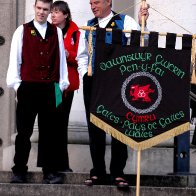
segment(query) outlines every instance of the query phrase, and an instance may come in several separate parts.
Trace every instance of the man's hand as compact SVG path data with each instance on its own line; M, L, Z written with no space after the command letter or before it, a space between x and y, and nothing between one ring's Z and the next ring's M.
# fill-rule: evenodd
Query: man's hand
M149 10L150 6L148 3L143 9L141 5L140 8L140 9L138 13L138 18L140 26L142 25L142 16L144 16L145 25L147 20L149 16L148 8Z

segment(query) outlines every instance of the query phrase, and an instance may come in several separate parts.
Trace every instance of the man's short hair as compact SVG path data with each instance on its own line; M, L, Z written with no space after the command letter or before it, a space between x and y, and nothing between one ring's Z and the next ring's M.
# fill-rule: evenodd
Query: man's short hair
M52 6L53 0L35 0L35 6L37 2L38 1L42 1L44 3L50 3Z
M112 7L112 2L111 0L110 7ZM105 0L105 1L106 1L107 0Z

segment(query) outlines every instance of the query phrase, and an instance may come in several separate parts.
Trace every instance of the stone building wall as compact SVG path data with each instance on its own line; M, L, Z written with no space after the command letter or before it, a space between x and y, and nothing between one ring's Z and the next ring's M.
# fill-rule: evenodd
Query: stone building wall
M24 20L24 11L25 1L21 0L20 1L16 0L15 1L11 0L0 0L0 11L1 15L0 20L0 36L2 36L5 41L4 44L1 39L0 50L0 91L1 89L0 98L0 169L2 168L2 164L3 150L5 148L11 144L11 136L15 131L15 108L14 91L7 88L6 83L6 75L9 61L9 57L10 45L13 33L17 26L23 22Z

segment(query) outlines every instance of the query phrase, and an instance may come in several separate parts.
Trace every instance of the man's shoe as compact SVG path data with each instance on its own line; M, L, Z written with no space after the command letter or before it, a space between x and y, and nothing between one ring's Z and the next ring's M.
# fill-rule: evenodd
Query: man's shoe
M70 168L67 168L62 171L63 172L72 172L74 171Z
M63 177L63 175L58 173L46 173L45 175L44 173L43 182L45 184L62 184L64 180Z
M27 183L26 174L16 173L14 173L11 179L10 183Z
M127 182L124 178L120 177L118 177L114 179L114 185L118 186L117 187L117 188L122 189L128 189L129 187L129 185L128 180Z

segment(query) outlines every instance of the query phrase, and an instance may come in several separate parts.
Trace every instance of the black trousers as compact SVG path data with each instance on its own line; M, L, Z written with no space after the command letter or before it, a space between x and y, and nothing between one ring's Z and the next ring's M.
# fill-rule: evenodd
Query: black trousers
M90 121L90 104L91 100L92 84L93 77L90 77L86 74L83 78L83 86L84 102L86 111L86 115L88 127L89 134L90 150L92 160L93 164L93 168L90 173L91 176L95 175L101 177L102 177L106 174L105 157L105 151L106 143L105 145L106 136L105 132L97 127L92 123ZM127 153L127 146L119 141L112 137L111 149L111 153L110 172L113 178L114 177L122 177L124 174L123 170L126 165L126 161L128 156Z
M66 94L66 96L63 96L62 103L62 107L59 114L60 114L59 119L61 122L61 129L65 132L65 136L64 140L65 150L64 154L66 162L65 165L65 169L69 169L69 164L68 147L67 149L68 145L68 129L69 117L70 113L73 100L74 95L74 91L68 91Z
M39 132L38 147L38 151L37 166L42 168L46 171L50 170L53 171L65 169L64 168L66 160L63 154L65 152L65 148L64 141L65 135L64 131L60 128L59 124L59 120L56 114L57 111L55 103L55 94L54 83L45 84L41 83L22 82L17 92L17 98L18 100L16 112L17 134L15 142L15 147L14 166L12 169L14 173L21 172L26 172L28 168L27 165L30 151L31 147L31 143L30 138L33 132L33 129L36 116L38 117L38 126Z

